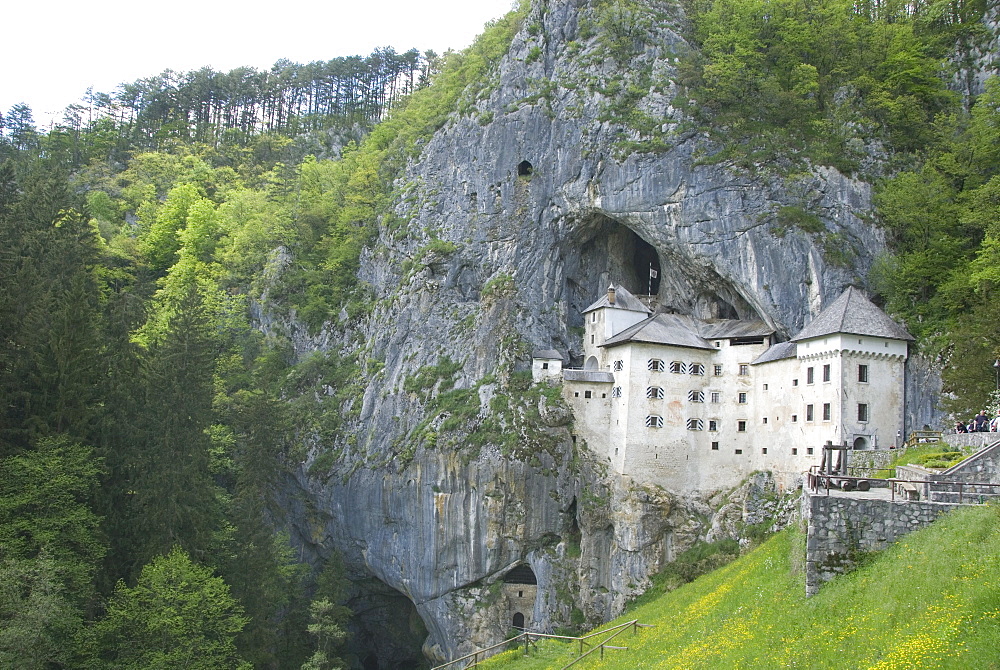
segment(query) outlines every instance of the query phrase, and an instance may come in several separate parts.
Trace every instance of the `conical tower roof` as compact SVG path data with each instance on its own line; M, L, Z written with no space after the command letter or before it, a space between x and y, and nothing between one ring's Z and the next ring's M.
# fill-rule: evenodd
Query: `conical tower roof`
M820 314L790 341L797 342L838 333L911 341L915 339L906 330L875 305L856 288L850 287L826 308Z

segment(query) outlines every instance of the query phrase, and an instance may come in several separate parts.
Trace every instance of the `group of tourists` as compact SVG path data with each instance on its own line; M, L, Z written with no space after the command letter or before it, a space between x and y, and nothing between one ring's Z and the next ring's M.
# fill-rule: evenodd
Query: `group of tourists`
M997 416L990 420L986 414L986 410L982 410L970 421L967 424L960 421L956 423L955 430L956 433L988 432L1000 432L1000 410L997 411Z

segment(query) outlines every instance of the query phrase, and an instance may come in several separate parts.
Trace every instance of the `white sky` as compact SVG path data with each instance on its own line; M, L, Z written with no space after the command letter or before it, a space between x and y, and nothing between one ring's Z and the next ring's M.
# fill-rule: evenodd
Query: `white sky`
M64 107L80 100L89 86L100 92L113 92L119 84L158 74L166 69L182 72L209 66L220 72L246 65L265 70L282 58L301 63L354 55L367 55L378 47L390 46L401 52L414 48L442 53L448 48L463 49L482 31L485 23L508 12L513 0L292 0L263 2L224 0L137 0L43 0L37 4L29 2L9 2L3 11L4 36L0 43L0 112L5 113L18 102L30 104L37 126L44 127L52 116L60 119Z

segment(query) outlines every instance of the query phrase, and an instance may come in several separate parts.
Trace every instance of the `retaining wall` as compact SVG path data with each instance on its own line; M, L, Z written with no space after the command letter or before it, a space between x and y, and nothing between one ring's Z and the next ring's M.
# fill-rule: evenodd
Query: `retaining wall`
M816 594L823 583L851 570L864 553L882 549L906 534L929 525L940 515L959 506L955 504L924 501L908 502L828 495L810 492L807 488L804 492L807 524L806 569L806 593L810 596Z

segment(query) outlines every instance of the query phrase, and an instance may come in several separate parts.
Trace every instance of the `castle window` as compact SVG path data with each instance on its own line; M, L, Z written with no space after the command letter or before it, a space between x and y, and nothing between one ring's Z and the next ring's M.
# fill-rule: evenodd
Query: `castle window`
M808 447L807 450L807 455L813 455L814 451L815 450L811 447Z
M810 385L814 383L814 367L808 367L806 371L807 372L806 379L807 377L806 383Z
M749 365L747 364L740 364L739 367L739 375L744 376L748 375L749 373Z
M768 418L767 417L763 417L762 422L765 426L768 422Z
M738 403L741 404L746 404L747 402L747 393L745 392L742 392L738 393Z
M704 375L704 365L699 363L691 363L688 367L689 374L694 375Z
M686 365L682 362L678 361L672 361L670 364L670 373L681 374L685 373L686 369Z
M715 364L713 368L713 372L714 376L722 376L723 372L723 366L719 364Z
M869 421L869 409L867 403L859 403L857 410L858 422L865 422Z
M543 370L547 370L549 367L549 363L545 362L543 363L542 363L541 367Z
M767 448L765 447L764 449L763 447L761 451L763 455L766 455L767 453Z
M664 392L663 387L651 386L647 388L646 393L646 397L650 399L664 399Z
M740 455L743 453L742 449L735 449L735 453L736 455Z
M595 343L595 335L592 334L590 338L590 343L593 344Z
M768 385L769 384L765 383L763 385L763 390L766 391L768 390Z
M619 359L620 360L615 360L613 363L613 369L615 372L619 372L623 370L624 366L623 361Z
M648 364L648 371L660 372L664 371L665 367L664 362L659 359L649 359Z
M645 422L646 427L655 428L663 428L663 417L656 415L647 415Z
M791 422L793 423L797 423L798 416L797 414L793 414L792 416L791 414Z
M831 421L831 403L823 403L823 421Z
M830 364L824 364L822 371L823 378L823 382L830 382L831 378L831 368Z
M814 421L814 407L811 403L806 406L806 422L810 422Z
M797 455L798 451L797 448L792 448L791 450L791 454L793 455Z
M687 429L693 431L699 431L703 430L703 421L700 419L687 419Z
M704 392L697 390L692 390L688 392L688 399L690 402L703 403L704 401Z
M708 430L711 432L718 432L718 420L714 419L710 419L708 422Z
M868 365L864 364L860 364L858 367L858 382L863 383L868 383L869 379L868 374Z
M714 441L712 442L711 443L711 449L714 450L719 450L719 443L718 441Z
M717 391L712 391L710 394L710 401L713 403L719 403L721 400L721 393Z
M621 386L614 386L611 391L611 398L621 398L622 392Z
M584 398L588 399L592 398L592 391L588 390L585 392Z
M799 380L797 378L792 380L792 385L793 387L797 387L798 386L798 382Z
M748 423L744 420L739 420L737 423L737 428L738 432L746 432L746 425Z

